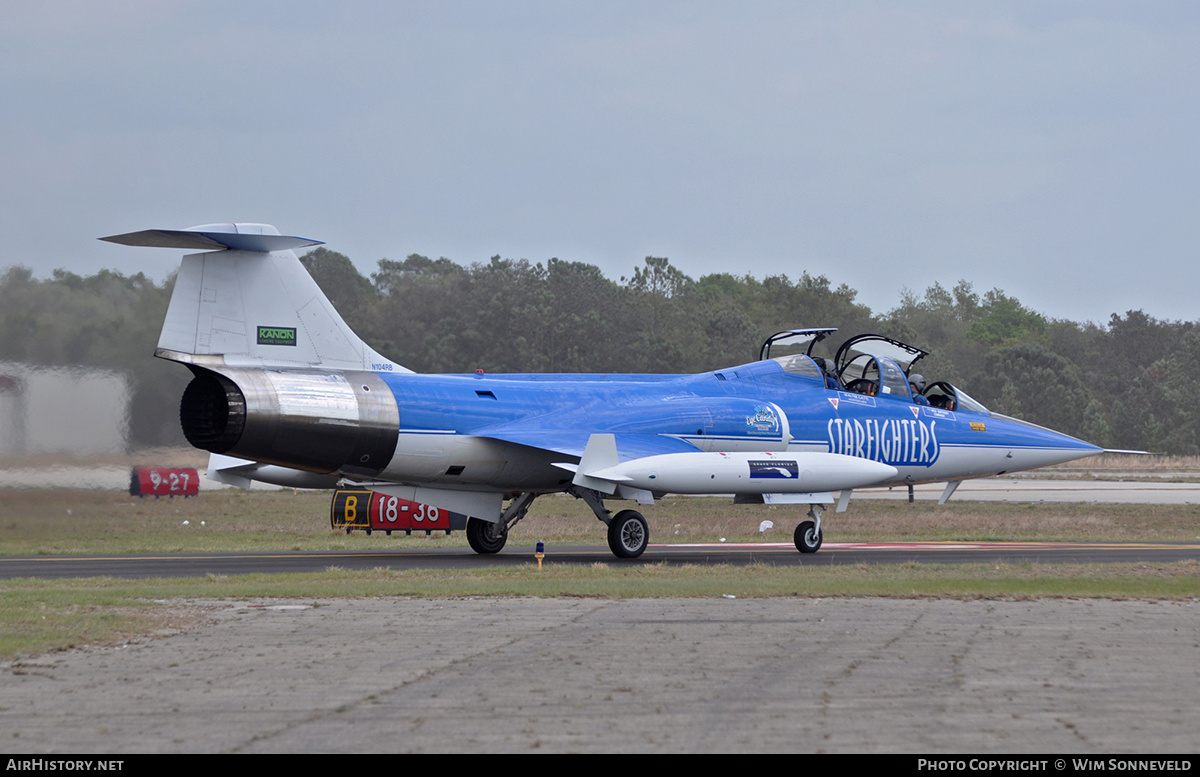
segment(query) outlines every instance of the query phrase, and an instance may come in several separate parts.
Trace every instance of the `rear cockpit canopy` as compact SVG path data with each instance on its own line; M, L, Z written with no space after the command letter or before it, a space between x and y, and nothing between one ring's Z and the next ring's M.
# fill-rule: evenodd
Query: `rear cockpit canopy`
M787 373L815 379L832 388L836 387L837 381L831 364L821 357L813 357L811 352L814 346L836 330L836 328L783 330L767 338L760 350L760 361L771 359L778 362Z
M797 354L802 354L811 357L813 347L830 334L837 331L836 328L818 328L816 329L805 329L785 330L771 335L763 344L760 350L759 361L771 358L778 360L780 357Z

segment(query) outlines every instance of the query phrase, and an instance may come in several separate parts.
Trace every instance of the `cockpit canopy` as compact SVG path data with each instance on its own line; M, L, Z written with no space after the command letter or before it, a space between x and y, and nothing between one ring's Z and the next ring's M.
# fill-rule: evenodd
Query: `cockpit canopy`
M822 380L828 388L839 388L834 365L824 358L812 356L812 348L830 334L837 331L836 328L786 330L776 333L767 338L760 350L760 360L772 359L780 363L786 372Z
M827 388L876 396L883 395L913 400L909 379L914 367L928 352L902 342L876 334L865 334L850 338L839 349L833 361L811 354L814 347L837 329L831 328L785 330L771 335L764 343L760 351L760 360L773 359L788 373L822 379ZM990 413L986 407L950 383L938 380L927 387L922 394L931 406L945 410Z
M859 364L862 356L886 357L896 363L907 376L914 364L929 353L910 345L876 334L863 334L847 340L838 351L835 357L835 363L844 380L848 371L852 374L856 368L851 365Z
M847 340L838 351L834 361L840 378L848 391L875 396L881 394L897 396L912 399L907 376L913 364L920 360L927 352L881 335L865 334Z
M805 329L785 330L774 334L767 338L760 350L759 360L801 353L811 357L813 347L830 334L837 331L836 328L819 328L817 329Z

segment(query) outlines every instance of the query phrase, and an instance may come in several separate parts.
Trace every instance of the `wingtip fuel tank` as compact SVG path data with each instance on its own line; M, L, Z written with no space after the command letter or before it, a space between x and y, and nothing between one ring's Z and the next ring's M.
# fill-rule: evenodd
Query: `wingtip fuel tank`
M766 452L714 452L665 454L634 459L600 470L586 473L589 477L655 492L682 494L706 494L723 493L744 494L829 492L859 488L895 480L898 474L896 467L871 460L839 454L811 452L782 453Z

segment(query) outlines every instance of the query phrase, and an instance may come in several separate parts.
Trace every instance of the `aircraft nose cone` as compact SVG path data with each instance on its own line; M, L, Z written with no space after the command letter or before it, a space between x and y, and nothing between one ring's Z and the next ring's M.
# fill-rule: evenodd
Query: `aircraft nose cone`
M1067 462L1102 453L1104 449L1071 436L1015 418L994 414L989 424L999 423L1002 428L997 430L1010 439L1009 454L1012 464L1007 471L1023 470Z

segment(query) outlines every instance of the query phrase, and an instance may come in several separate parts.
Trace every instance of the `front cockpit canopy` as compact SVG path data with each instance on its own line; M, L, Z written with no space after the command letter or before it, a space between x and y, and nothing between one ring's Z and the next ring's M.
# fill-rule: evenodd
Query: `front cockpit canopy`
M876 356L869 354L859 354L840 372L847 391L875 396L882 394L908 398L912 398L907 377L896 361L886 356Z
M873 395L884 394L912 398L907 376L913 365L928 353L922 350L898 341L875 334L865 334L847 340L838 351L834 359L839 376L848 391Z
M860 371L864 368L851 366L860 363L861 356L885 357L895 362L906 375L919 360L929 353L910 345L876 334L863 334L847 340L838 351L835 357L835 362L844 381L851 377L846 372L853 373L856 369Z
M939 381L929 386L923 394L933 407L954 411L971 411L990 415L988 408L955 386L945 381Z

